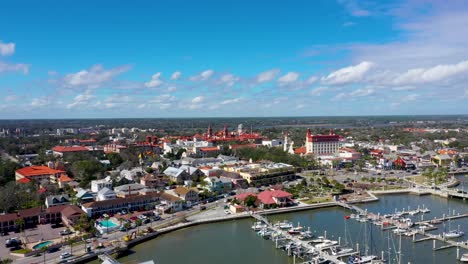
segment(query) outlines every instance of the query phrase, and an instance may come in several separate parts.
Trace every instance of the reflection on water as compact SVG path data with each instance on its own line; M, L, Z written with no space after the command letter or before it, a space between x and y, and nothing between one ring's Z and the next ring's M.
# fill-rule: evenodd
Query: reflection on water
M152 259L158 264L215 263L231 264L248 263L293 263L292 259L288 257L283 251L275 249L273 242L257 236L250 228L254 220L241 220L197 226L164 235L159 238L134 247L135 253L121 259L122 263L136 262ZM340 208L325 208L327 209L313 210L272 216L268 218L274 222L286 219L310 228L318 235L323 235L327 230L327 237L338 240L339 236L343 243L347 242L354 245L359 242L361 249L367 249L380 256L382 251L393 260L396 256L395 252L398 247L398 237L387 231L383 231L378 227L373 225L360 223L351 219L345 221L345 217L349 212ZM424 219L430 219L451 213L468 213L468 205L466 201L455 199L447 199L433 196L399 195L379 196L381 201L360 205L372 212L384 214L407 208L413 209L424 206L431 209L431 213L423 215ZM432 251L432 241L413 243L411 238L402 237L403 259L402 263L456 263L456 248L437 251ZM468 218L451 221L451 228L455 230L458 226L468 234ZM437 234L443 232L444 226L439 224L439 229L430 232ZM422 215L416 215L413 220L420 220ZM349 234L345 236L345 225ZM438 246L443 245L439 242Z

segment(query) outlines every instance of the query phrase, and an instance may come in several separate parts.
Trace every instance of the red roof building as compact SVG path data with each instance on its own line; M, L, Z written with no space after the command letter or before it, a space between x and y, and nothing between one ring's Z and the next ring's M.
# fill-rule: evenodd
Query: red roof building
M259 199L261 207L266 208L274 206L279 206L279 207L291 205L293 204L292 196L293 195L289 193L281 190L266 190L258 194L257 198Z
M336 134L331 129L329 135L313 135L310 129L307 129L306 140L306 154L312 154L316 156L331 154L337 153L341 145L342 136Z
M40 181L44 179L54 181L65 171L57 170L53 169L46 166L29 166L31 167L26 167L16 170L15 175L17 181L18 181L24 178L28 178L29 180L33 180ZM25 180L21 180L23 184Z
M87 152L91 151L86 147L82 146L56 146L52 148L53 154L59 156L63 156L64 154L71 153Z

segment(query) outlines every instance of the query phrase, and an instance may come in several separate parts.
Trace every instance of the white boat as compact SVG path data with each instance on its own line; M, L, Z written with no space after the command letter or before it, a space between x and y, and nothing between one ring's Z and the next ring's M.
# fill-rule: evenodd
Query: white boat
M309 239L313 238L314 235L313 234L311 231L303 231L305 232L300 232L300 237L298 238L303 239Z
M323 236L319 236L319 237L310 241L309 244L313 244L322 243L326 240Z
M285 221L275 224L275 226L280 228L281 229L289 229L293 227L293 224L290 222L285 220Z
M468 253L466 253L462 255L460 259L460 262L468 262Z
M430 211L431 210L427 208L424 208L420 209L420 212L423 213L429 213Z
M348 262L348 264L359 264L370 263L374 260L377 259L377 256L371 255L367 256L353 256L349 257Z
M413 216L420 213L420 210L418 209L410 211L407 213L412 216Z
M296 235L301 233L302 229L302 227L300 226L296 227L294 227L290 229L287 231L289 234Z
M330 240L323 240L325 241L314 246L317 247L315 248L322 249L334 246L338 244L338 241Z
M251 228L255 231L259 231L265 228L267 228L267 225L262 222L256 222Z
M332 255L336 256L338 255L342 255L348 253L353 252L353 249L351 248L344 248L336 247L332 247L330 248Z
M458 238L463 236L464 234L464 232L462 231L452 230L454 231L445 232L443 233L443 237L446 238Z
M402 234L408 231L407 229L401 228L397 228L392 231L392 232L396 234Z

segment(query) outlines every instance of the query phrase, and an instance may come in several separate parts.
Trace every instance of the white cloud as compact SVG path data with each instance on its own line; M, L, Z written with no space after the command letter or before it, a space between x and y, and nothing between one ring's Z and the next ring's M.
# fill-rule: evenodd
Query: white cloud
M439 65L429 68L419 68L411 69L400 75L394 80L394 84L399 85L410 84L429 83L443 80L460 74L468 72L468 60L460 62L456 64L451 64Z
M197 104L201 103L203 102L205 98L202 96L198 96L192 99L192 103Z
M310 95L315 96L319 96L324 92L328 90L328 87L318 87L314 89L310 92Z
M331 73L327 76L321 79L323 83L330 84L346 84L362 80L363 76L373 67L373 63L365 61L356 65L343 68L340 69Z
M223 105L229 104L236 103L240 102L242 99L241 97L238 98L230 99L222 101L220 104Z
M341 4L344 6L351 16L360 17L364 17L369 16L371 15L371 11L370 11L360 5L365 2L364 1L350 0L340 0L337 2Z
M36 98L32 99L31 103L30 104L31 107L38 108L46 106L50 104L50 103L47 97L39 97L41 98Z
M190 77L190 80L193 81L204 81L209 79L214 73L214 71L210 69L202 72L197 75Z
M268 82L274 79L280 71L279 69L271 69L273 70L266 71L261 73L256 76L256 81L257 83L261 83Z
M173 92L177 90L178 89L174 86L171 86L167 88L166 91L170 93L171 92Z
M3 43L0 39L0 55L3 56L8 56L14 54L15 50L15 43Z
M174 72L171 76L171 80L177 80L181 77L182 73L179 71Z
M155 103L163 103L172 102L176 100L176 97L170 94L163 94L155 97L151 100L148 102Z
M161 72L158 72L153 75L152 76L151 80L147 82L144 83L145 87L150 88L152 88L160 86L163 82L164 81L160 80Z
M278 79L279 84L281 85L285 85L290 84L297 81L299 77L299 74L295 72L288 72L288 73L282 76Z
M112 80L115 77L127 71L131 68L128 66L123 66L107 70L102 67L102 65L93 65L90 69L86 70L82 70L76 73L67 74L63 79L65 86L70 87L83 86L87 86L91 88L96 88L105 83Z
M232 86L237 82L241 79L240 78L232 74L225 74L221 76L219 81L220 81L221 84L224 84L228 86Z
M352 97L362 97L371 95L375 93L375 89L371 88L361 88L363 89L358 89L354 91L349 94Z
M29 68L30 66L26 64L11 64L3 62L0 61L0 73L7 72L23 72L21 73L26 74L29 72Z
M344 23L341 25L345 27L350 27L356 25L356 23L349 21Z
M66 107L69 109L85 106L89 104L92 99L93 99L97 97L93 95L90 90L88 90L83 93L76 96L75 97L72 103L68 104Z
M311 84L315 83L318 79L318 77L314 76L312 76L308 78L305 82L307 84Z
M336 95L329 100L333 101L340 101L346 98L347 97L346 93L340 93Z

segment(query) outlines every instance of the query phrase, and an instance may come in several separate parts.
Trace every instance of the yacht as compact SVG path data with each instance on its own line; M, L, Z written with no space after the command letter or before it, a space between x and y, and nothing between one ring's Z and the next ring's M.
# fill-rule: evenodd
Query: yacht
M256 222L251 228L255 231L259 231L265 228L267 228L267 225L262 222Z
M430 211L431 210L427 208L424 208L420 209L420 212L423 213L429 213Z
M300 237L298 238L303 239L310 239L314 237L312 236L314 236L312 232L308 230L309 231L300 232Z
M399 227L395 229L394 228L393 233L398 234L402 234L408 231L406 230L408 229L401 228Z
M374 260L377 259L377 256L371 255L367 256L350 256L348 259L348 264L359 264L370 263Z
M353 249L351 248L342 248L338 247L334 246L336 247L332 247L330 248L332 255L334 255L335 256L344 254L348 253L353 252Z
M454 231L445 232L443 233L443 237L446 238L458 238L463 236L464 234L464 232L462 231L452 230Z
M281 229L289 229L293 227L293 224L287 221L284 221L275 225Z
M330 240L325 239L323 242L316 245L314 246L318 249L322 249L327 248L334 246L336 246L338 243L338 241Z
M300 226L296 226L298 227L293 227L288 230L288 233L291 234L296 235L301 233L302 229L302 227Z
M468 264L468 253L466 253L462 255L460 259L460 262L467 262Z

